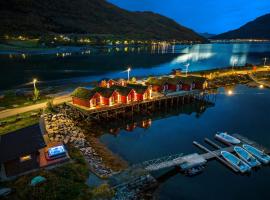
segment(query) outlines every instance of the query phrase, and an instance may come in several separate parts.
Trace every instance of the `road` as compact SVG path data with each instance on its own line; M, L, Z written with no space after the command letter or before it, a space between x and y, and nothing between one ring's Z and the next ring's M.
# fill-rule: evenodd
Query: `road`
M270 83L265 81L258 80L254 75L250 73L249 76L251 79L260 85L266 86L266 87L270 88Z
M13 116L19 114L20 114L31 111L45 108L47 103L48 102L44 102L44 103L35 104L30 106L27 106L16 108L4 110L0 112L0 119L1 119ZM53 102L55 105L70 101L71 101L71 97L68 93L68 95L64 95L60 96L54 98Z

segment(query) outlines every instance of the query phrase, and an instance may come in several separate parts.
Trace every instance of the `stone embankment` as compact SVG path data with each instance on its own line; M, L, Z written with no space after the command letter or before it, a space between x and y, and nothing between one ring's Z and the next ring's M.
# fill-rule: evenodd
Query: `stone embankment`
M52 114L52 113L43 115L44 119L45 125L49 140L57 142L62 142L67 145L68 143L73 145L81 151L89 165L91 171L97 175L102 178L106 178L112 175L115 172L111 168L105 165L102 158L95 150L93 146L87 141L85 133L76 123L75 121L70 119L64 113Z

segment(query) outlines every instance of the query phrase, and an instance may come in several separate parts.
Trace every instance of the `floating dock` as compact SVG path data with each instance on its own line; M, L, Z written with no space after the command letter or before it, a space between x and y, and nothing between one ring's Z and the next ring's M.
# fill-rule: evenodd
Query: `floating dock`
M216 149L214 150L210 150L198 142L194 141L193 144L205 152L201 154L195 153L187 155L179 154L173 155L144 162L130 167L130 171L126 169L127 175L134 171L136 168L140 167L140 173L144 174L142 177L142 175L130 177L128 182L113 186L117 193L115 200L124 198L125 199L141 199L135 194L138 192L143 192L147 188L157 188L162 182L159 183L160 177L155 178L150 174L151 172L167 168L173 167L180 169L181 174L183 171L185 175L191 174L198 169L198 171L204 168L207 163L212 160L215 159L234 172L239 173L240 171L233 166L228 162L221 156L221 151L226 151L234 154L234 146L241 146L244 144L248 144L253 146L260 150L261 150L268 154L270 153L269 149L241 135L237 134L232 134L233 137L235 137L241 141L241 144L234 145L224 144L228 146L222 147L222 146L207 138L206 137L204 141ZM135 187L131 187L132 184ZM144 173L141 172L144 171Z

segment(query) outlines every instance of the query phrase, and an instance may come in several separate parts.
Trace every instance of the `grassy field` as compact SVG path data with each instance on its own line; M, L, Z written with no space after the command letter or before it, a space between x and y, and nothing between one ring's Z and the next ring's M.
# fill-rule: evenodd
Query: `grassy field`
M5 51L12 50L26 50L24 49L31 50L42 50L51 49L51 47L42 46L40 45L38 40L36 39L30 39L26 40L8 40L2 43L0 43L0 50L7 50Z
M15 91L7 91L4 93L4 97L0 98L0 111L4 109L15 108L20 107L27 106L35 104L44 102L48 100L48 98L44 96L41 95L39 100L35 101L33 101L32 96L27 96L17 95L16 96Z
M0 120L0 135L1 135L18 130L25 127L33 125L39 122L39 119L40 111L38 110L34 111L33 111L21 114L3 119Z
M69 153L73 161L62 166L51 170L43 170L23 176L13 181L8 182L0 183L0 187L8 187L13 189L13 193L6 198L8 200L79 200L102 199L109 199L113 196L113 192L108 185L102 185L96 188L90 188L86 185L86 181L89 175L89 171L88 166L79 150L72 147L68 147ZM30 180L36 176L42 176L46 178L46 182L41 184L34 187L29 185Z

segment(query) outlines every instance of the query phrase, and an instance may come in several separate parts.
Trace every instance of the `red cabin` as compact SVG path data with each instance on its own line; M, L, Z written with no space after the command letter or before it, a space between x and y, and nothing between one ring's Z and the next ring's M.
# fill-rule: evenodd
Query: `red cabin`
M111 89L115 89L118 92L119 96L120 100L121 98L121 103L129 103L137 100L136 98L136 94L135 90L129 87L126 87L115 85L111 87L113 88Z
M147 87L149 86L145 86L138 84L128 84L127 86L135 90L136 94L136 99L137 101L141 101L149 99L151 99L152 92L152 88L151 86Z

